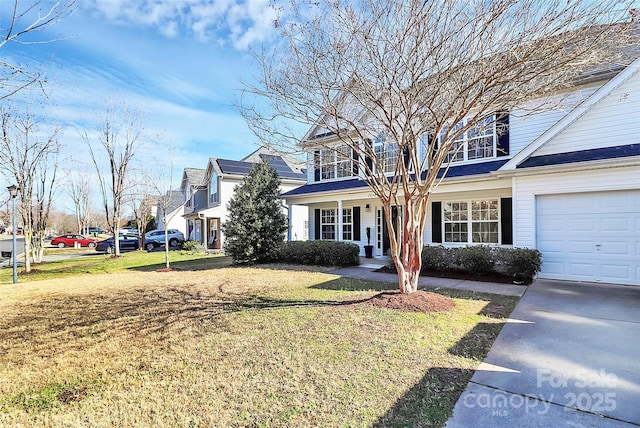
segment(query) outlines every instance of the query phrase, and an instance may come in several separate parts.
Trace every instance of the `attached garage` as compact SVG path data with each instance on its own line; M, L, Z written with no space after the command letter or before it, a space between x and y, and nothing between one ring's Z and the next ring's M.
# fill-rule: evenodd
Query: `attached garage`
M543 278L601 282L634 285L640 285L640 190L623 191L597 192L536 196L536 245L542 254L543 265L539 277Z

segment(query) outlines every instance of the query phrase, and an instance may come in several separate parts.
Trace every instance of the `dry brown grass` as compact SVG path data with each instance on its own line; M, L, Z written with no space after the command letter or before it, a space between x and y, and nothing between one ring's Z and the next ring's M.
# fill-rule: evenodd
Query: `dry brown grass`
M513 308L514 299L458 294L453 312L427 314L403 313L357 304L339 304L346 300L359 300L374 295L381 284L344 279L320 272L305 272L280 269L228 268L207 271L131 272L87 276L0 286L0 426L122 426L221 426L392 426L441 425L460 391L499 330L502 319L480 313L489 305L505 306L502 316Z

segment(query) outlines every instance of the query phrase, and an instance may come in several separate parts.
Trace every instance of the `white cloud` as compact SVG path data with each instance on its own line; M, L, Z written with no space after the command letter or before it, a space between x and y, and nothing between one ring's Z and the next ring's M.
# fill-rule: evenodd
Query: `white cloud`
M137 25L152 28L169 39L181 36L189 36L203 42L217 42L223 44L229 43L237 49L245 50L253 43L266 41L273 35L274 29L273 23L276 15L268 0L109 0L111 1L95 0L91 3L81 3L85 9L92 9L109 21L124 25Z

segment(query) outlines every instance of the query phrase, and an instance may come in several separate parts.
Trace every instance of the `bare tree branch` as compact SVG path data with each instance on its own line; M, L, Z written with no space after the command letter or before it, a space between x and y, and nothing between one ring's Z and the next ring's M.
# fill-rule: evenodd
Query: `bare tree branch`
M30 37L36 33L46 31L75 12L76 0L58 1L41 0L29 2L14 0L14 2L6 1L0 5L0 50L10 43L26 45L50 43L66 39L69 37L57 37L38 40ZM45 82L46 69L32 64L16 63L3 58L0 62L0 100L5 99L34 84L41 84Z

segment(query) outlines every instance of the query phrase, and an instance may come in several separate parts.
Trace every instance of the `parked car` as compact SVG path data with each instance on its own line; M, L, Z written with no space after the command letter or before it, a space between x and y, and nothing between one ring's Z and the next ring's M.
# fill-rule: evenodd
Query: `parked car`
M120 235L118 238L121 251L128 251L137 250L139 247L139 241L137 237L129 235ZM99 252L104 252L108 254L113 254L115 250L115 242L113 236L104 240L97 242L95 249Z
M153 230L145 233L145 248L150 251L157 247L165 245L165 230ZM178 230L174 229L168 229L168 241L170 247L174 247L184 242L185 239L183 233Z
M96 243L94 239L86 237L82 235L72 234L66 234L68 235L63 235L53 238L51 242L51 246L57 246L60 248L69 247L73 247L78 242L80 246L89 247L95 247Z

